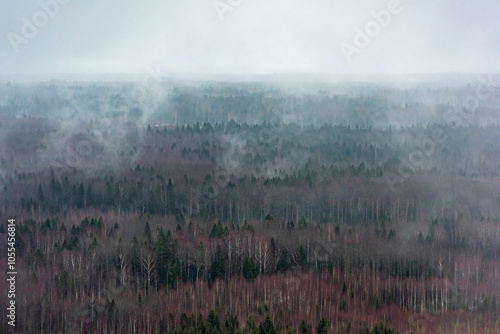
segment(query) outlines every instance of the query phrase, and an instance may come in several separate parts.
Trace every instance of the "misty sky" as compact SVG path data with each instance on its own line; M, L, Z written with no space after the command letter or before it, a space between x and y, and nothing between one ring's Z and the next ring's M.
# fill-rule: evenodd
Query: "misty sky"
M351 74L463 72L500 72L500 0L450 0L422 1L401 0L396 14L391 14L390 22L377 23L372 13L388 9L392 1L370 0L349 1L345 0L141 0L60 0L59 8L49 7L43 13L39 0L1 0L0 5L0 74L103 73L147 73L148 68L158 68L161 73L202 73L261 74L291 72L317 73L321 72ZM373 37L367 46L355 47L356 27L364 31L367 25L379 30L370 31ZM350 45L358 51L346 58L340 45ZM220 6L219 13L214 6L214 2ZM41 0L48 3L55 0Z

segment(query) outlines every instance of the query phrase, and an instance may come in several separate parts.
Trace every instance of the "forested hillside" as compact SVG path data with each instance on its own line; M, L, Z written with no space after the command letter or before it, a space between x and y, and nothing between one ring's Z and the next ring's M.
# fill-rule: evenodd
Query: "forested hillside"
M497 121L499 88L473 112L463 106L463 97L475 92L472 86L444 86L324 85L224 84L168 82L137 95L132 84L69 84L9 85L0 89L0 179L1 185L0 268L7 270L7 218L16 219L17 297L18 332L75 333L494 333L500 331L500 128ZM0 316L3 325L8 322L3 312Z

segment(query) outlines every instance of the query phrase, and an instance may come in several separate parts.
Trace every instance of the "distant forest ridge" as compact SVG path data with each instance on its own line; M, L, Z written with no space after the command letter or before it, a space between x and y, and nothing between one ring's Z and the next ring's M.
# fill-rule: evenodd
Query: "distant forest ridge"
M93 118L113 122L125 119L142 126L149 124L167 124L226 123L233 120L239 123L258 124L266 123L277 124L298 124L320 126L324 124L382 128L429 124L485 125L498 123L500 95L500 81L493 76L478 76L475 80L465 83L459 81L420 83L390 81L381 83L371 82L334 83L326 82L304 82L296 80L288 80L265 82L227 82L165 80L152 74L148 74L134 82L113 81L109 82L69 82L55 81L28 83L6 83L0 86L0 118L29 116L73 120L86 120Z

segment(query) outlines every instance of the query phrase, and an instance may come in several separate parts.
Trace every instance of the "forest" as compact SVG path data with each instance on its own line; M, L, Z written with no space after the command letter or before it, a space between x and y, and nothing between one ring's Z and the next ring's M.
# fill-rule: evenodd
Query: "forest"
M16 280L16 333L481 333L500 333L500 128L498 122L500 87L494 86L478 97L475 83L422 83L418 84L352 83L197 82L166 80L149 88L126 82L57 82L7 83L0 88L0 268L7 273L8 219L15 219ZM6 280L2 280L1 302L5 311L8 307ZM0 332L9 332L7 313L2 311Z

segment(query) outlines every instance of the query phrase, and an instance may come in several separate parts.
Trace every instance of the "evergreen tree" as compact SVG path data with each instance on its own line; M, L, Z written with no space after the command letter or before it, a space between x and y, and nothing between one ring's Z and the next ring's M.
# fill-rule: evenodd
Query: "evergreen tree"
M288 269L290 265L288 251L285 247L281 252L280 255L277 265L277 270L280 271L284 272Z
M213 311L215 310L210 310L207 320L209 328L210 328L210 332L215 333L219 333L220 331L220 323L218 315Z
M239 327L239 322L237 316L232 314L228 312L225 316L224 325L225 329L225 333L233 334L237 333L237 331Z
M161 202L161 190L159 186L158 186L156 190L157 191L150 190L149 193L148 201L147 212L152 215L158 215L163 213Z
M271 320L269 315L267 315L263 322L259 325L259 333L262 334L275 334L277 333L274 327L272 320Z
M141 270L140 262L139 257L139 243L136 237L137 236L134 236L131 241L130 256L131 268L133 273L140 272Z
M75 205L78 209L82 209L84 206L84 197L85 193L83 185L83 183L80 183L79 187L76 189L75 196Z
M211 238L220 237L223 235L224 235L225 231L221 224L220 220L217 225L215 223L213 226L210 235Z
M253 280L256 276L257 278L257 269L252 259L248 257L246 257L244 258L243 267L243 276L248 280Z
M301 268L305 268L307 265L307 256L305 251L302 245L299 246L298 255L298 263Z
M45 198L44 193L42 187L41 183L40 185L39 183L38 190L38 199L39 203L43 205L45 201Z
M157 258L158 273L160 284L166 284L168 280L168 254L166 238L162 228L160 228L158 233L156 246Z
M321 318L317 325L317 333L320 334L324 334L328 333L328 332L330 325L328 321L324 318Z
M216 251L214 257L214 259L211 266L211 277L212 281L214 281L218 278L224 278L225 276L225 263L220 245L217 245Z
M91 183L89 183L87 184L86 199L86 203L87 207L90 207L94 205L94 196Z
M304 320L303 319L299 327L299 332L302 334L311 334L312 332L312 325Z
M167 214L171 214L173 215L177 213L177 211L175 205L175 193L173 184L171 179L169 178L167 185Z
M144 235L146 239L146 243L148 246L152 246L153 244L152 235L150 227L149 222L146 222L146 224L144 230Z
M183 331L187 331L189 328L189 320L185 312L182 312L180 318L180 329Z
M307 226L307 222L305 218L305 217L302 216L299 220L298 225L301 228L306 228Z
M106 181L105 194L104 200L102 204L104 210L107 210L112 208L114 204L113 188L112 187L111 183L108 181Z

